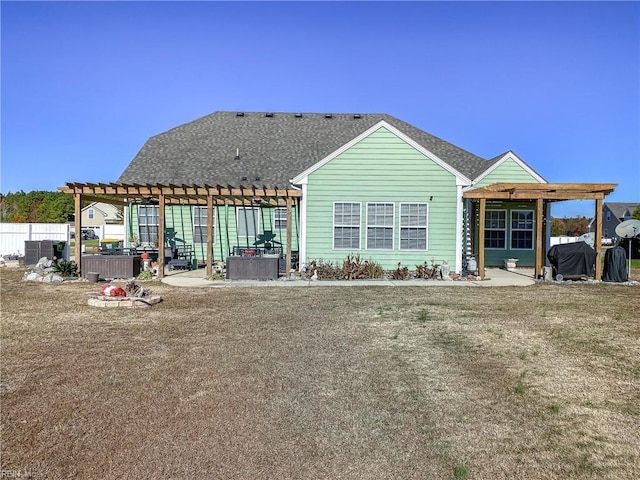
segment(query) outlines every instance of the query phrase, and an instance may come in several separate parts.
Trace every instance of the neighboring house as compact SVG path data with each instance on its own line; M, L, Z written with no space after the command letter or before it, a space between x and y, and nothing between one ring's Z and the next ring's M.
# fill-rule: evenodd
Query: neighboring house
M118 179L117 184L182 186L197 185L276 187L300 190L293 209L292 246L303 264L315 260L342 261L349 253L376 260L386 269L395 268L400 263L413 269L417 264L448 261L452 271L461 271L466 257L477 252L478 210L463 195L464 191L501 182L546 184L545 180L511 150L486 160L387 114L320 114L216 112L150 138ZM484 241L486 265L502 265L505 258L520 258L519 266L534 265L536 206L534 201L489 201L486 205ZM226 201L215 206L213 213L213 259L224 259L238 246L251 246L261 232L274 232L276 241L286 245L286 208L261 203L249 206ZM169 242L193 245L196 258L206 258L207 206L167 205L164 217L165 229ZM153 244L158 240L159 206L151 201L125 209L125 227L130 241Z
M102 239L104 236L105 225L109 224L120 223L122 222L122 216L118 207L107 203L99 202L93 202L81 209L81 224L83 229L91 229Z
M615 231L615 228L624 221L631 219L634 211L640 204L640 203L605 202L604 202L602 208L603 239L604 238L614 242L618 240L618 236ZM593 218L589 224L589 231L593 231Z

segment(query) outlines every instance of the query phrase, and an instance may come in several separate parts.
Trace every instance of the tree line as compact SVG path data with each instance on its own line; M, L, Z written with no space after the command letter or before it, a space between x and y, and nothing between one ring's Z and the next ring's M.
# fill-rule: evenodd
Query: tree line
M19 191L14 193L0 194L0 221L8 223L64 223L73 220L75 211L73 196L62 192L40 191L31 191L29 192Z

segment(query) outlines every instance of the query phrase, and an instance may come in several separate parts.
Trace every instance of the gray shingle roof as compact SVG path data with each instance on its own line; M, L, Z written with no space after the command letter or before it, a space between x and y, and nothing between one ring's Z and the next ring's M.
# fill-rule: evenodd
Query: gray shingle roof
M301 173L382 120L398 129L467 177L474 178L491 164L483 159L387 114L332 114L330 118L325 114L311 113L274 113L270 116L257 112L245 112L241 117L235 112L216 112L150 138L118 179L118 183L194 185L244 185L287 186L290 179Z
M640 204L638 203L609 202L605 202L604 206L608 207L617 219L623 218L626 211L628 211L631 216L634 211Z

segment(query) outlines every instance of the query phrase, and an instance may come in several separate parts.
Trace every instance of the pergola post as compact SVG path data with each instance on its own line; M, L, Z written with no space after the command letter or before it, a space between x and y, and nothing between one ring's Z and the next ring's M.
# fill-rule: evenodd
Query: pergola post
M535 234L535 259L534 278L539 278L542 272L543 258L544 251L543 244L543 234L544 202L540 197L536 202L536 211Z
M164 278L165 256L165 196L161 193L159 196L159 220L158 243L158 274L159 278Z
M478 273L481 279L483 279L485 275L485 229L486 217L485 219L486 211L486 198L480 198L479 211L479 221L478 244Z
M82 272L81 258L82 246L81 214L82 204L82 195L79 193L74 193L74 206L75 216L74 220L75 226L75 234L74 238L75 242L74 247L74 257L78 270L77 269L78 276L81 276Z
M287 196L286 200L287 234L286 248L287 247L285 266L285 278L288 278L291 269L292 259L291 248L292 250L292 201L291 197Z
M595 226L596 224L595 232L594 245L596 253L595 278L597 280L601 280L603 267L601 254L602 248L602 206L603 200L599 197L595 202Z
M206 274L207 278L210 278L212 274L212 262L213 240L213 197L209 194L207 197L207 243L206 266Z

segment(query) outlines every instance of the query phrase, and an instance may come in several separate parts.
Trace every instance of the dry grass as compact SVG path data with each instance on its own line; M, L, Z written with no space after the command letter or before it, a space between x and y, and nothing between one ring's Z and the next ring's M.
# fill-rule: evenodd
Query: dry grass
M2 271L2 471L29 471L34 478L81 479L149 478L426 479L454 478L493 479L637 478L640 471L640 287L609 285L538 285L528 288L307 288L177 289L158 284L150 287L166 300L152 309L125 310L95 309L86 305L87 293L97 289L93 283L50 285L20 281L21 271Z

